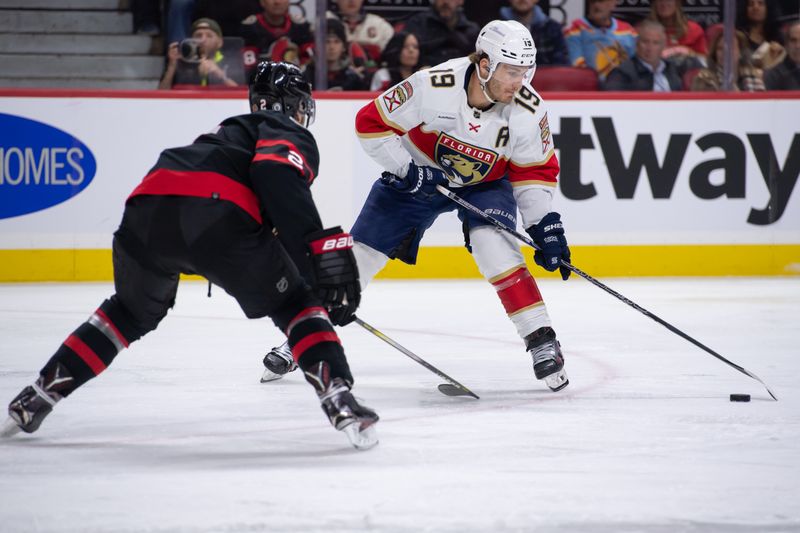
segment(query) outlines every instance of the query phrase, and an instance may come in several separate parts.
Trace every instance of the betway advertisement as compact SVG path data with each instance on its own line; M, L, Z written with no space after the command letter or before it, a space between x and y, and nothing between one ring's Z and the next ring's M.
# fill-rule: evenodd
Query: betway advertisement
M562 169L553 208L562 214L571 245L751 244L800 244L800 201L795 190L800 172L800 96L775 93L766 98L698 99L604 99L601 93L593 100L545 98L548 121ZM246 112L245 94L188 98L162 97L157 92L122 97L99 94L51 97L18 95L0 97L0 250L64 248L110 248L111 235L119 223L125 199L154 163L161 149L190 143L198 134L209 131L225 117ZM311 127L320 147L321 171L313 189L325 224L350 226L380 169L363 153L353 130L354 114L369 100L321 97L318 101L317 122ZM462 243L461 226L451 212L426 232L423 246L457 246Z

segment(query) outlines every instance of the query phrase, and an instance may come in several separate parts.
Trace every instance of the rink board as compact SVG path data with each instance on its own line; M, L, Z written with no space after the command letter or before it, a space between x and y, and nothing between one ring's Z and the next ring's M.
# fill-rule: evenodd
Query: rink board
M794 190L800 170L800 93L716 96L686 94L669 96L559 93L545 96L549 124L563 169L553 208L562 214L576 265L597 276L706 275L800 275L800 211ZM247 112L244 91L195 93L5 90L0 93L0 281L111 280L110 242L120 219L125 198L147 172L163 148L186 144L227 116ZM320 95L314 131L321 153L320 177L312 188L325 224L350 227L380 168L363 153L353 130L354 113L374 95L367 93L328 95ZM466 278L480 275L462 245L461 226L454 214L447 214L427 231L417 267L391 262L380 276L396 278Z

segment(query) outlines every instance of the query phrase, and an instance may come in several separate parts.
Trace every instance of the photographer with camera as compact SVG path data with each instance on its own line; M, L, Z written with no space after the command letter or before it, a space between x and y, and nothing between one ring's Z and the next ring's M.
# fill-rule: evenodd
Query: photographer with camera
M180 42L170 43L167 53L167 64L158 89L171 89L175 85L197 85L202 87L216 85L235 87L243 83L243 69L240 56L235 54L230 59L221 52L224 42L221 28L217 22L208 18L200 18L193 23L191 37Z

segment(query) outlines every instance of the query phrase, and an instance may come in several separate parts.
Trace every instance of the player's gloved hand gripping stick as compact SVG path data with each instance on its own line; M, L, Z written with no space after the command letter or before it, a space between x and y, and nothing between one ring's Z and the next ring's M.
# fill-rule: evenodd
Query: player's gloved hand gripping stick
M353 239L351 235L343 231L340 226L311 233L306 238L310 251L315 280L314 286L317 294L328 311L331 322L336 325L342 326L351 322L360 302L360 285L357 265L352 251Z
M446 174L441 170L433 167L417 165L413 160L409 164L408 170L404 176L399 176L390 172L383 172L380 178L381 182L401 192L425 198L429 198L435 195L437 185L446 185L448 181Z
M590 282L641 313L657 322L676 334L740 372L762 384L772 398L777 401L777 397L761 379L754 374L724 357L680 330L592 277L571 264L568 260L569 253L566 258L562 255L559 260L559 268L565 268ZM507 226L484 212L446 188L441 186L436 186L439 192L461 206L482 218L496 227L514 236L521 241L538 251L542 251L545 257L548 253L528 237ZM550 261L548 270L555 270L554 264ZM541 226L546 217L536 226ZM557 217L560 223L560 216ZM563 226L561 232L563 236ZM566 279L562 273L562 277Z

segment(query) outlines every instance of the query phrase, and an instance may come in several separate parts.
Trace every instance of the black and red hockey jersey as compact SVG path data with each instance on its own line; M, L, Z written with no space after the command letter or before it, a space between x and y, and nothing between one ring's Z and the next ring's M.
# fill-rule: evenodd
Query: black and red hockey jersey
M263 14L249 16L243 21L238 34L245 40L246 46L256 48L263 59L276 59L269 57L271 53L270 47L278 40L283 37L297 45L300 63L305 64L310 58L310 51L313 47L314 39L310 24L306 21L296 20L286 14L283 24L279 26L274 26L267 21Z
M318 173L319 154L315 139L310 132L281 113L269 110L227 118L215 132L201 135L191 145L163 150L155 165L128 199L142 195L166 195L211 198L229 202L248 213L254 220L270 229L275 228L282 243L302 271L306 260L305 236L322 228L321 220L309 188Z

